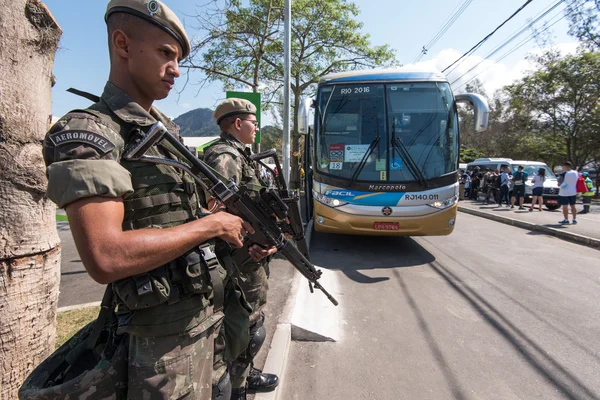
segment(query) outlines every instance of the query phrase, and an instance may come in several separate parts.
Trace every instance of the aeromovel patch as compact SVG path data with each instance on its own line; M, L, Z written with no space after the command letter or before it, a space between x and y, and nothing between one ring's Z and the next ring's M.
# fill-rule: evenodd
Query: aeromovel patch
M115 148L115 145L105 137L99 134L92 132L81 130L68 130L66 131L62 131L49 135L49 138L55 146L60 146L69 143L84 143L93 146L104 154L108 153Z

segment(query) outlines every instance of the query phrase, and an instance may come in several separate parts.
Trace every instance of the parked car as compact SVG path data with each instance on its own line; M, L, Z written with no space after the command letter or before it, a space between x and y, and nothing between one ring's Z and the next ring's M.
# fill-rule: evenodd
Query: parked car
M525 202L531 202L532 196L532 178L537 173L540 168L544 168L546 172L546 179L544 183L544 190L543 201L545 206L550 210L559 209L558 198L559 188L556 176L552 171L545 163L537 161L513 160L509 158L479 158L467 165L467 170L472 171L475 167L479 167L480 171L486 169L500 169L501 166L508 165L514 174L519 165L523 165L525 171L528 175L528 179L525 184ZM510 188L512 192L512 181Z

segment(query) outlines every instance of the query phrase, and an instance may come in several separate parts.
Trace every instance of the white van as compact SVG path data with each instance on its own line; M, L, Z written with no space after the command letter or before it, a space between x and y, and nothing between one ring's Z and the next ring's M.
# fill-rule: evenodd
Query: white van
M514 174L516 172L519 165L523 165L525 171L528 175L528 179L525 188L525 201L530 202L532 198L532 177L537 174L540 168L545 168L546 179L544 183L543 201L545 206L551 210L559 208L558 199L559 188L556 176L548 166L544 162L535 161L513 160L509 158L480 158L468 164L467 170L472 171L477 166L481 172L486 169L496 170L501 168L501 166L508 165Z

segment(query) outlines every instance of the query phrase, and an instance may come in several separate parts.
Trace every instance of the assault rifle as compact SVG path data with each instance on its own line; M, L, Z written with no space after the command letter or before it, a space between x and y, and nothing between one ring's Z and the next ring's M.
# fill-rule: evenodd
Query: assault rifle
M251 155L250 159L256 161L270 173L274 178L274 182L277 188L277 193L282 202L287 206L287 218L288 222L279 223L282 233L290 235L294 240L296 246L307 259L310 259L308 248L305 238L303 226L298 205L299 199L297 194L288 190L285 180L283 176L282 169L275 149L271 149L264 152ZM260 161L267 158L273 158L277 169L277 173L266 164Z
M198 184L223 204L228 212L240 217L251 225L255 232L246 236L244 248L232 250L233 261L239 266L249 260L247 249L251 244L257 244L263 247L275 247L309 282L311 290L313 286L322 291L334 305L338 305L337 300L322 287L318 280L322 274L309 260L307 248L301 252L285 237L285 233L289 233L296 238L304 239L299 213L288 215L289 207L285 204L292 201L293 197L288 195L284 179L279 185L286 200L282 200L276 191L263 188L256 198L252 198L243 184L238 187L235 183L221 180L214 171L190 152L176 137L169 133L160 121L152 125L139 141L124 151L123 158L127 160L167 165L180 169L190 174ZM191 164L145 154L154 145L162 146L163 139ZM269 157L261 153L256 159ZM281 174L280 165L277 171ZM199 176L198 171L205 179ZM302 239L297 241L303 243Z

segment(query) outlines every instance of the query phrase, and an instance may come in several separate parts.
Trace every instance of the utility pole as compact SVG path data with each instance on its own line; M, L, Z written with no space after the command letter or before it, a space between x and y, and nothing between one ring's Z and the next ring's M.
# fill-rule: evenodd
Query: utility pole
M289 185L290 173L290 92L291 48L291 0L285 0L284 9L284 95L283 118L283 175L288 185Z

